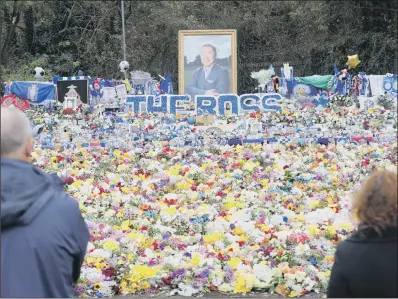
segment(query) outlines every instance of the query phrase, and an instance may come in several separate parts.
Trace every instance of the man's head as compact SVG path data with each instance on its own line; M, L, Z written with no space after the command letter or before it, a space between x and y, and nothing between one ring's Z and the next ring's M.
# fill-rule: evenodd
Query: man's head
M200 55L201 59L201 61L204 67L210 67L215 63L217 56L217 51L215 47L213 45L209 44L206 44L202 46Z
M1 158L8 158L20 160L25 161L29 161L30 156L33 149L34 141L32 135L32 131L29 120L22 112L17 109L9 108L5 108L1 107Z

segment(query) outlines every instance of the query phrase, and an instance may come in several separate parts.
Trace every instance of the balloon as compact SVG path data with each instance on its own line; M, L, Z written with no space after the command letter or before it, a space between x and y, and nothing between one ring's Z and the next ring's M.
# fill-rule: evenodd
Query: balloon
M193 125L197 122L196 121L195 117L191 116L190 116L187 121L189 123L187 124Z
M348 60L346 64L349 68L350 69L354 69L360 62L359 58L357 54L350 56L348 56Z

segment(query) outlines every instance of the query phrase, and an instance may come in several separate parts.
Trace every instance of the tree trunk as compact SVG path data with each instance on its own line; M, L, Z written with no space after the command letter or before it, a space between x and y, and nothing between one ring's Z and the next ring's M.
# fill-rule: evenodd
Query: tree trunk
M19 22L21 13L18 1L14 0L13 10L12 15L12 21L8 30L6 37L4 41L4 44L1 50L0 55L0 65L2 65L7 61L9 54L10 47L15 31L16 28Z
M33 9L31 6L25 11L24 15L25 29L25 39L28 52L29 52L34 55L34 16Z

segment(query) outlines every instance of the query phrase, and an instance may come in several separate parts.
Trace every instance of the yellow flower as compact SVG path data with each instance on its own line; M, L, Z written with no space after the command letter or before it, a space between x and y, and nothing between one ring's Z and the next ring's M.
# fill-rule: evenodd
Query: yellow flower
M241 235L245 233L243 229L239 227L236 227L234 231L234 234L237 235Z
M204 241L207 243L213 244L214 242L222 240L224 234L222 233L217 233L219 234L215 234L205 235L203 237Z
M325 230L325 232L333 236L336 235L336 231L335 228L331 227L333 226L328 226Z
M246 281L243 275L239 274L237 277L236 284L234 289L234 293L245 293L250 292L251 289L246 286Z
M120 209L116 215L118 218L123 218L124 216L124 209Z
M162 211L170 215L174 215L176 212L177 211L175 207L168 207L170 208L166 208L162 209Z
M77 180L73 183L72 184L73 187L78 187L84 183L84 182L80 180Z
M175 184L176 188L180 190L184 190L189 188L191 187L191 183L190 185L186 180L182 180L184 181L178 182L179 183Z
M340 224L340 228L349 231L353 229L353 225L350 223L342 223L344 224Z
M138 274L144 279L155 277L157 272L160 270L160 267L150 267L142 265L134 265L133 268L133 272Z
M120 150L115 150L113 153L116 158L120 158L121 153Z
M122 293L126 292L127 290L127 285L128 285L126 280L122 280L122 282L120 284L120 289Z
M297 293L293 290L289 293L289 297L297 297Z
M99 270L104 269L106 266L107 265L103 262L97 262L99 263L95 263L95 267Z
M128 220L124 221L123 221L121 225L122 230L126 231L130 230L130 221Z
M143 281L145 282L141 282L139 286L140 289L143 290L147 289L151 286L150 285L147 281Z
M230 259L229 262L228 262L232 269L236 269L242 262L240 258L236 257L234 257Z
M307 231L311 238L312 237L315 235L319 234L319 229L314 225L312 225L308 227L307 230Z
M325 273L326 276L329 277L331 273L331 271L330 270L326 270Z
M225 205L225 208L229 210L230 209L234 207L238 208L239 209L245 208L245 203L243 202L238 202L231 199L229 201L228 199Z
M152 246L153 242L153 240L152 239L148 237L149 238L146 238L139 243L139 246L143 248L150 248Z
M104 242L103 247L105 250L114 251L119 249L119 245L113 240L108 240Z
M97 291L101 288L101 284L99 283L95 283L93 287L94 292L95 291Z
M198 253L194 253L193 257L192 258L192 263L194 266L198 266L200 262L200 257Z
M249 161L245 163L243 167L243 169L247 170L251 172L257 167L259 166L259 163L257 162L255 163L251 161Z

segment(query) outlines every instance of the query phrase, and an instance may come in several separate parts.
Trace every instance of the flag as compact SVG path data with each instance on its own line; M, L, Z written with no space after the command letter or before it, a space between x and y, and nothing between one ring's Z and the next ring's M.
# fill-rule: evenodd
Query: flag
M336 64L334 64L334 74L335 76L339 74L340 72L338 69Z
M173 94L172 79L173 78L169 75L167 75L166 77L165 75L165 80L161 80L160 84L160 88L163 94Z
M53 83L29 82L12 82L10 90L13 95L14 93L17 97L26 99L32 104L41 104L45 101L50 100L55 100L55 89Z
M30 103L25 99L19 98L15 95L13 94L5 96L1 100L1 107L10 107L11 105L17 108L22 111L27 110L30 108Z

